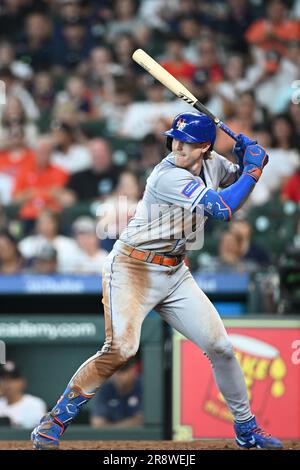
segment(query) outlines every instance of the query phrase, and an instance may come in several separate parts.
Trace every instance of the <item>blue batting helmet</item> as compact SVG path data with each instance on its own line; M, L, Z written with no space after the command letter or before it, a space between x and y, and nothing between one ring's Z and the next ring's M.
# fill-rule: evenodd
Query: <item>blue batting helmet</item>
M174 138L180 141L190 143L198 143L211 142L211 148L212 150L216 137L216 127L212 120L206 115L202 113L197 113L187 112L185 113L181 113L175 117L172 124L172 128L163 133L169 138ZM169 149L171 142L167 140L167 145Z

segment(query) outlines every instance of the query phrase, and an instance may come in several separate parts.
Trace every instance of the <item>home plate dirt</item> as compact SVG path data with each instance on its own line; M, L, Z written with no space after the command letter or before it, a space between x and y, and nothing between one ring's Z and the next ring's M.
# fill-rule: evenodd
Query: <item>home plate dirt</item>
M240 450L235 444L233 440L200 440L189 442L171 441L62 441L60 445L60 450L196 450ZM0 441L0 450L28 450L32 449L31 443L27 441ZM300 450L300 441L284 441L285 450Z

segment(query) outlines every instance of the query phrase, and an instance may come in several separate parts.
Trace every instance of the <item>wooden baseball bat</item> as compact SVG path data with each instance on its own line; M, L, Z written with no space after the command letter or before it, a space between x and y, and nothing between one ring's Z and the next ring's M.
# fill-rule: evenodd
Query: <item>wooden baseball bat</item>
M142 49L137 49L132 56L133 60L146 70L150 74L178 97L188 103L196 109L210 117L217 127L218 127L227 134L234 140L237 141L237 136L227 125L214 115L181 83L167 71L157 62Z

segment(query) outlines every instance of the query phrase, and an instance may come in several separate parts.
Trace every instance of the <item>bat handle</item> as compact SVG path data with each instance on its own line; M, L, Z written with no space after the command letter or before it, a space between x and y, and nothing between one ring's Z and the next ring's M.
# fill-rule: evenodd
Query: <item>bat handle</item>
M234 140L237 141L238 137L225 123L218 119L216 119L215 122L216 125L224 132L228 135Z
M225 123L218 118L205 107L201 102L197 101L196 102L192 104L194 108L210 117L216 126L218 127L224 132L228 135L234 140L237 141L238 137Z

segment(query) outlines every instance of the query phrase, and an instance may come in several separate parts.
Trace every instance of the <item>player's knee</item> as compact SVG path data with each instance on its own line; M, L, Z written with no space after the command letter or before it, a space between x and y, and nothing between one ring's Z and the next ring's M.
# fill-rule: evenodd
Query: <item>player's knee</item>
M133 343L121 343L118 348L119 350L119 352L120 360L125 362L132 357L135 356L138 350L138 346L140 345Z
M234 355L233 348L231 343L228 338L221 338L219 339L214 341L209 344L207 348L207 352L208 356L212 357L213 356L223 357L229 359L230 359L235 356Z

